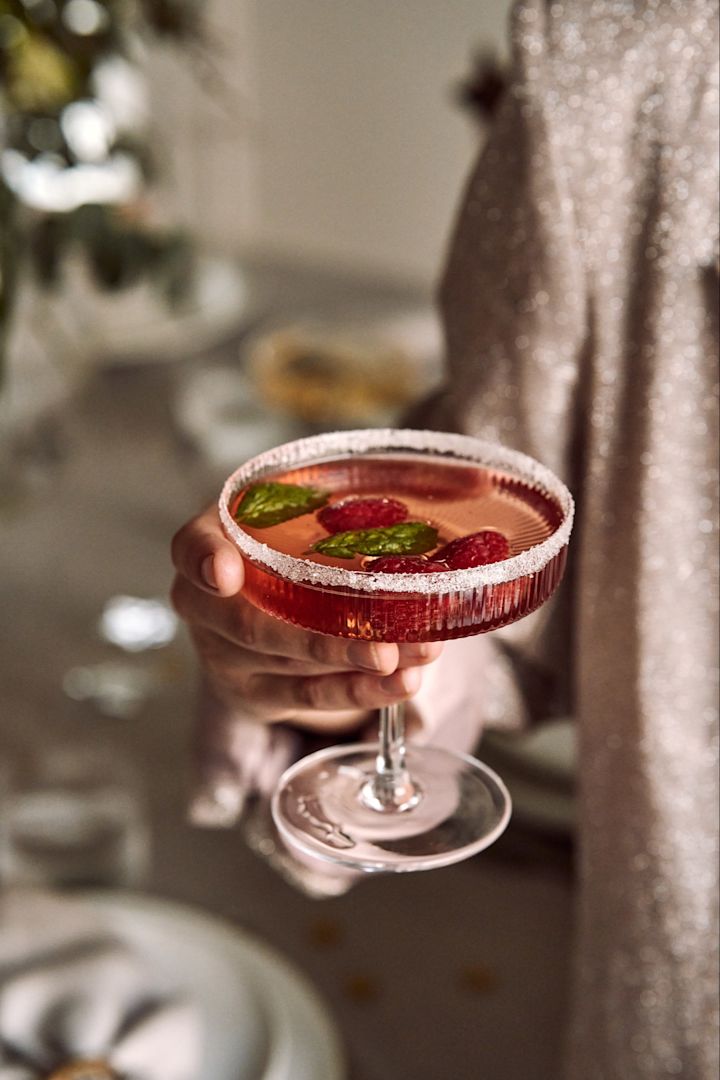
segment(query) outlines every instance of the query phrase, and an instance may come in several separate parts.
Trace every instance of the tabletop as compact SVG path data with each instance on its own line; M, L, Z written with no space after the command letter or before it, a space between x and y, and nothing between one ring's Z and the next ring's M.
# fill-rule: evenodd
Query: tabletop
M250 321L289 318L308 311L320 316L389 311L418 301L414 291L339 275L268 269L255 271L252 313L212 348L166 360L100 364L61 417L61 456L27 495L0 512L3 559L0 616L2 659L0 747L51 745L88 737L130 756L139 770L148 801L153 855L144 888L151 894L194 905L244 928L280 950L306 974L324 998L346 1045L351 1080L477 1080L553 1080L558 1075L567 1000L572 905L572 868L569 846L513 826L492 849L466 862L436 872L365 879L344 896L318 901L302 896L245 846L237 831L200 830L186 824L190 738L197 673L183 630L169 647L129 658L98 635L97 622L104 605L111 596L166 597L172 576L168 547L174 530L213 493L213 479L178 428L173 408L188 377L201 366L234 362ZM152 675L149 691L128 716L103 716L92 703L73 700L62 688L67 672L75 667L119 660Z

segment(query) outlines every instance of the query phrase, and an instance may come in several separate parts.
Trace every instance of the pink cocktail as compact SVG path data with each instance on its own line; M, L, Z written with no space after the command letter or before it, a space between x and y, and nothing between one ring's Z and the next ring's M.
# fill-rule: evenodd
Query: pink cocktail
M224 485L219 511L226 531L243 553L246 564L245 596L272 616L320 633L389 642L445 640L490 631L524 617L546 601L562 579L574 508L568 490L550 471L524 455L465 436L393 429L333 433L296 441L263 454L238 469ZM382 709L380 742L320 750L287 771L274 800L274 815L284 839L304 852L369 871L422 869L448 864L484 848L502 832L509 817L509 798L501 780L475 759L436 748L405 748L401 708Z

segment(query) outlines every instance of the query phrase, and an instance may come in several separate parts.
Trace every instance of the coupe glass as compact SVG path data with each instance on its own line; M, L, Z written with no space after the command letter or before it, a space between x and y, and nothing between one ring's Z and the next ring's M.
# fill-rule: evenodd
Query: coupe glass
M563 576L574 505L568 489L546 468L525 455L467 436L411 430L374 429L324 434L291 442L262 454L243 465L225 483L218 506L224 529L243 554L246 564L245 597L266 613L311 631L343 637L386 642L427 642L468 636L497 629L530 614L551 596ZM402 705L381 709L379 743L336 746L307 756L286 771L273 798L273 817L287 845L309 855L367 872L414 871L446 866L481 851L501 835L510 817L510 798L501 778L475 758L436 747L405 745ZM371 559L359 557L352 563L309 550L324 532L313 511L288 523L259 529L237 524L234 511L249 486L270 481L315 487L328 491L333 501L351 496L375 496L401 500L415 521L431 522L439 530L438 544L485 529L500 531L509 543L509 557L482 566L436 572L386 573L374 571Z

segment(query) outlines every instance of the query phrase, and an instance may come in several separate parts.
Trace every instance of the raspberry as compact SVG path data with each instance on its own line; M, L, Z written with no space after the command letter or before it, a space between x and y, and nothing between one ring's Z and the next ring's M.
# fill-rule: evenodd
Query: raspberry
M502 560L508 557L510 553L509 543L502 533L491 530L484 530L452 541L434 554L434 560L445 563L449 569L457 570L484 565Z
M367 565L366 569L374 572L391 573L419 573L446 572L448 568L446 566L418 556L382 556L375 559Z
M351 497L322 508L317 515L319 522L328 532L333 534L341 532L394 525L404 521L408 515L407 507L397 500L384 497L355 498Z

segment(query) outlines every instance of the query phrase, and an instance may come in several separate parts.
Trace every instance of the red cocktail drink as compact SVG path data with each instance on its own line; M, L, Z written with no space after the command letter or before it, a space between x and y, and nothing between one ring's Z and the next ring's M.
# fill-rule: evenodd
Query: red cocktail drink
M219 510L226 531L245 556L245 597L272 616L322 634L387 642L446 640L490 631L526 616L547 600L562 579L573 514L572 498L563 484L548 470L523 454L459 435L397 430L368 430L315 436L271 450L238 469L224 485ZM275 802L276 818L285 838L307 852L368 870L424 868L448 863L483 848L505 827L509 804L502 782L473 759L430 748L404 751L401 721L396 712L384 713L380 747L351 747L315 755L291 769ZM432 837L443 821L443 841ZM436 794L453 792L447 805ZM359 827L354 833L347 823L355 816Z

